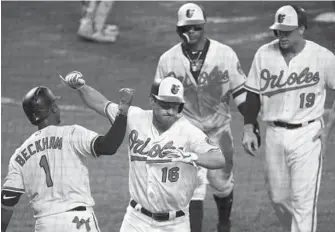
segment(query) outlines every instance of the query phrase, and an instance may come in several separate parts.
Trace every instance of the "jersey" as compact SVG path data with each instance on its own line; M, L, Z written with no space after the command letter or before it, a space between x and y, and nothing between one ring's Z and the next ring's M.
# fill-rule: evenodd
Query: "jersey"
M166 149L180 148L187 152L204 153L210 150L219 148L211 144L207 136L199 129L193 125L184 117L179 118L168 130L160 135L153 124L153 114L152 110L144 110L140 108L131 106L128 112L127 126L129 165L129 189L131 198L148 210L154 213L174 211L187 208L197 184L197 167L188 163L178 162L163 162L165 155L162 151ZM107 117L112 121L114 121L119 106L111 102L105 109Z
M210 39L207 54L205 58L197 81L192 75L190 68L190 63L188 59L183 53L181 43L176 45L166 52L160 57L155 76L155 78L163 78L169 76L173 76L177 78L183 83L185 91L184 95L186 103L182 112L191 122L206 133L217 133L226 128L229 124L231 117L229 104L230 94L238 93L246 81L246 77L242 70L240 63L236 54L231 47ZM244 99L236 104L243 103Z
M313 120L322 116L324 112L324 106L326 95L326 84L330 89L335 89L335 58L334 54L325 48L311 41L306 40L306 44L303 50L290 61L289 65L287 65L280 51L278 39L264 45L256 52L247 80L245 88L252 92L259 93L262 107L260 113L264 121L281 121L294 124L307 122Z
M92 207L95 203L91 195L87 164L87 158L96 156L93 150L93 144L98 135L94 132L77 125L70 126L49 126L34 133L18 148L10 159L8 173L4 181L3 190L26 193L34 210L34 217L40 217L63 212L78 206L83 206Z

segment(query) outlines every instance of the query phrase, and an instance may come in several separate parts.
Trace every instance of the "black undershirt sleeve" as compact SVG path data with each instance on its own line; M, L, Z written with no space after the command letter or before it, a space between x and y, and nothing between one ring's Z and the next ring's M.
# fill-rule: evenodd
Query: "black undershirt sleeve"
M118 114L115 118L114 122L112 126L105 136L99 136L96 140L94 144L94 150L97 155L97 156L104 155L114 155L117 151L121 145L124 139L126 131L127 125L127 116L123 114Z
M244 108L243 110L244 114L244 124L251 124L255 125L257 122L257 117L260 110L261 103L260 102L260 95L258 94L247 90L247 94Z

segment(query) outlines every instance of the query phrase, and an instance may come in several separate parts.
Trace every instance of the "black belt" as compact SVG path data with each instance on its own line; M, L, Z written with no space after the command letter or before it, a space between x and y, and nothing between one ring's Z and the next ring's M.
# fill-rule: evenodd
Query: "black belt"
M84 206L80 206L76 207L72 209L68 210L69 211L86 211L86 207Z
M291 124L279 121L274 121L273 123L274 125L279 127L283 127L287 129L294 129L299 128L305 125L303 124ZM309 124L315 121L316 120L311 120L306 123Z
M145 214L147 216L152 218L157 221L168 221L169 219L169 213L153 213L142 207L141 208L141 213ZM181 210L180 210L176 212L176 217L180 217L185 215L185 213ZM130 204L134 209L136 207L137 203L136 201L132 200L131 199Z

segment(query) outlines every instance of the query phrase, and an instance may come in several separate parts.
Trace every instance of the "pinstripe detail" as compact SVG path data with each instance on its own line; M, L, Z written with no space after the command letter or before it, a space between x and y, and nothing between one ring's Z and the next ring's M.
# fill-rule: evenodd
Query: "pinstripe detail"
M100 232L97 222L97 220L94 213L92 213L93 218L96 230L99 232Z
M314 232L314 219L316 216L316 210L317 198L318 186L320 179L321 166L322 158L322 152L321 154L322 148L319 155L319 161L317 174L317 178L316 182L314 195L313 208L312 219L312 223L311 232Z
M6 190L20 193L24 194L25 192L25 190L23 189L16 188L7 186L3 186L2 190Z
M316 212L317 198L318 184L320 180L319 179L321 176L320 172L321 172L322 157L323 155L322 153L323 149L321 140L320 139L321 145L321 150L319 156L319 162L318 166L317 177L315 189L314 196L313 206L312 221L311 232L315 231L314 230L314 219L316 216ZM321 128L324 128L324 121L322 117L320 119L321 124Z

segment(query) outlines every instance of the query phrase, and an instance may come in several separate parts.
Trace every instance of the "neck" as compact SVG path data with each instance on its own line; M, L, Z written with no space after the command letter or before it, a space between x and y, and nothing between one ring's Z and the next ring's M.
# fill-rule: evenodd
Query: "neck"
M199 51L203 50L206 42L206 38L202 38L198 43L194 44L185 43L185 46L188 50L193 51Z
M52 120L48 120L46 119L42 121L36 126L38 126L38 130L40 130L47 127L51 125L57 125L59 124L55 122Z
M301 40L303 41L299 41L295 46L291 46L289 49L283 50L282 48L282 52L285 54L286 54L290 53L295 55L296 54L300 53L303 49L305 46L306 42L305 40Z

